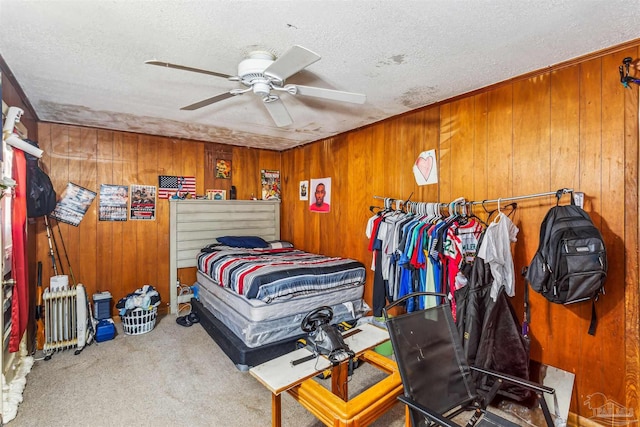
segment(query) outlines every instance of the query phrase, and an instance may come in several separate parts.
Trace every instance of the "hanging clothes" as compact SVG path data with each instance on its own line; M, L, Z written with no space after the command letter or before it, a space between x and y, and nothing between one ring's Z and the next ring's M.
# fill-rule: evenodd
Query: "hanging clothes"
M515 274L513 260L511 252L511 243L517 241L517 235L519 230L507 215L500 212L496 218L489 226L485 232L485 236L478 252L478 256L484 259L490 266L494 280L492 285L490 294L493 301L496 301L500 288L504 287L507 295L511 297L515 296Z
M521 335L521 327L514 310L505 292L505 287L500 287L494 301L493 297L485 299L485 313L480 340L475 359L475 366L504 373L524 379L529 380L530 345L529 338ZM524 401L530 398L532 392L516 385L506 384L498 393L517 401ZM478 388L488 391L496 380L485 375L480 375L476 373L474 377Z
M493 279L489 265L478 255L475 259L473 264L466 266L463 271L468 281L468 285L455 291L455 298L457 302L457 327L466 358L471 365L475 365L475 361L482 334L487 303Z
M367 225L366 232L365 232L369 240L368 250L373 253L371 268L374 272L373 297L373 315L379 318L382 314L382 309L385 304L385 293L381 270L379 267L381 264L381 255L380 251L381 247L381 242L377 237L379 227L383 219L382 213L378 213L369 219Z
M462 217L453 219L445 234L443 248L443 253L446 264L446 286L451 302L452 313L455 321L457 315L456 306L455 291L467 285L467 279L461 274L461 270L464 264L472 262L476 255L477 246L484 229L480 223L474 219L469 219L465 217Z
M12 275L14 282L12 297L11 318L12 322L9 341L9 352L18 352L21 339L26 330L27 326L29 309L27 253L26 240L27 197L26 188L26 159L23 151L15 149L13 155L13 177L16 183L11 216L12 226Z

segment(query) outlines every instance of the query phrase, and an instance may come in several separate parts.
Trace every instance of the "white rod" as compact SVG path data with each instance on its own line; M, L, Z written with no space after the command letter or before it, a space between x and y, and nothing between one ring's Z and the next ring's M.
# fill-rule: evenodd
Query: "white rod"
M5 139L5 143L13 147L21 150L29 154L38 158L41 158L43 154L43 150L40 149L28 143L21 139L14 133Z
M5 122L3 128L3 134L6 133L10 134L15 132L14 130L16 123L20 122L20 119L23 113L23 110L17 107L9 107L6 115Z
M43 154L43 150L37 148L21 139L14 131L16 124L20 122L20 119L23 113L23 110L13 106L8 109L3 129L3 138L4 142L13 147L21 150L38 158L41 158Z

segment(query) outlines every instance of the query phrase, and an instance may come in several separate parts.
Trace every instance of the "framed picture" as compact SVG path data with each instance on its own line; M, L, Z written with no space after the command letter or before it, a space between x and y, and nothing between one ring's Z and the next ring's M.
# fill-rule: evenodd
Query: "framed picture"
M313 212L318 212L325 213L330 212L331 194L331 177L323 178L311 179L309 191L312 192L309 198L309 210Z
M231 178L232 164L231 160L221 159L216 160L216 167L215 176L216 178L229 179Z
M207 199L212 200L226 200L226 190L218 189L208 189L207 191L206 189Z
M280 199L281 190L280 175L280 170L268 170L262 169L261 172L262 198L262 200Z
M309 200L309 196L308 192L309 188L309 182L310 181L306 180L304 181L300 181L299 184L299 200L304 201L305 201Z

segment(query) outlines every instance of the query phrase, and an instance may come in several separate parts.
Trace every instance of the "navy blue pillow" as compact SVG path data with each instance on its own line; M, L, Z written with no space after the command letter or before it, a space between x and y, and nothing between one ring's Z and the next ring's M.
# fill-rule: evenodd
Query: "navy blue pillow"
M269 243L268 243L263 239L257 236L222 236L216 238L217 241L227 246L235 247L248 248L265 248L269 247Z

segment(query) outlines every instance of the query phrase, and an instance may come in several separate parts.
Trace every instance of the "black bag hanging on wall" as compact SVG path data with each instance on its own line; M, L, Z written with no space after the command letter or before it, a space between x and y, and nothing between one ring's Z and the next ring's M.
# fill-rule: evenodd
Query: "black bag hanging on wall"
M595 310L595 301L604 291L604 283L607 273L607 256L603 238L599 230L585 211L575 204L572 196L571 205L553 207L546 215L541 225L539 246L531 263L523 272L524 277L534 290L551 302L565 305L585 301L592 301L592 316L589 334L594 335L597 322Z
M57 202L57 196L49 177L39 166L39 159L25 152L26 163L27 167L27 217L34 218L47 215L54 210ZM38 148L37 142L26 139L24 141Z

